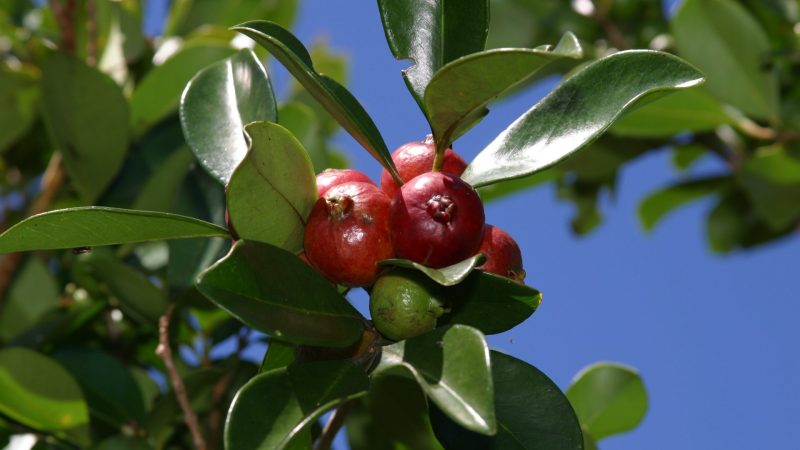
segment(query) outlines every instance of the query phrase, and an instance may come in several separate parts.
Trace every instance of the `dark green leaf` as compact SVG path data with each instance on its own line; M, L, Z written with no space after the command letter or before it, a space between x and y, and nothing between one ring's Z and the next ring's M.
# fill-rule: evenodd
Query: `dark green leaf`
M399 177L388 149L375 124L360 104L348 90L332 79L316 72L308 52L301 42L287 30L274 23L263 21L250 21L232 28L250 37L265 48L286 67L289 71L306 89L339 123L350 134L399 180Z
M712 130L721 125L730 124L734 122L721 103L705 91L700 89L686 89L653 101L647 104L631 110L620 118L609 131L622 136L647 137L670 137L681 132L690 131L694 132Z
M365 372L348 361L328 361L296 365L274 370L257 375L238 392L231 406L225 428L225 444L227 449L252 450L308 449L311 445L310 426L319 416L345 402L365 394L370 382Z
M152 448L144 438L136 438L124 436L114 436L105 440L91 450L151 450Z
M686 145L676 146L674 149L672 157L672 161L675 167L680 171L688 170L694 163L698 161L704 156L708 154L708 150L702 145L695 143L691 143Z
M23 71L13 71L6 68L0 68L0 153L25 134L33 123L37 113L36 104L39 97L39 90L38 81L33 74Z
M395 450L407 449L420 450L443 450L433 433L428 415L428 405L424 394L413 379L397 376L377 376L372 379L367 396L357 401L347 418L346 424L349 443L352 450L374 450L378 449Z
M748 114L761 118L776 119L778 101L778 86L776 77L770 71L765 69L765 64L772 50L766 32L741 4L725 0L684 0L673 17L671 24L679 54L697 66L708 76L707 89L715 96Z
M216 24L227 28L250 18L255 17L264 18L288 28L292 23L297 12L298 0L274 0L270 1L258 0L175 0L172 4L165 32L166 35L185 35L210 24Z
M544 374L534 367L520 360L496 351L491 351L492 377L495 384L495 402L497 413L498 431L496 436L488 437L472 433L460 427L434 408L431 417L436 435L447 449L458 450L583 450L583 437L576 415L567 399L557 386Z
M0 302L2 309L0 313L0 340L7 342L36 324L46 313L56 308L59 302L59 287L45 264L39 259L35 257L29 257L14 275L13 281L6 292L2 302Z
M574 35L567 32L555 48L526 49L522 48L509 48L489 50L462 57L449 63L436 72L424 92L424 103L434 136L438 147L445 148L470 128L488 112L485 107L488 103L516 85L528 79L552 61L562 58L579 58L583 55L580 44Z
M259 370L260 373L289 366L291 364L295 361L295 348L293 345L273 339L271 339L266 353Z
M51 211L31 217L13 226L0 235L0 254L21 251L72 248L197 237L229 237L227 230L218 226L193 218L171 214L102 207L80 207Z
M180 115L185 137L200 163L216 178L224 184L228 182L234 170L246 155L248 147L243 131L243 126L255 121L277 121L276 103L268 74L254 53L249 50L243 50L233 56L203 69L186 86L180 104Z
M452 286L460 283L472 272L474 268L482 264L485 260L485 255L478 253L478 254L450 266L438 269L431 268L409 260L399 259L391 259L379 262L380 266L391 266L400 267L418 270L428 276L429 278L443 286Z
M228 255L200 275L197 280L197 287L205 296L249 326L279 339L294 343L334 347L342 347L352 344L360 337L363 330L363 318L332 285L313 269L290 252L268 244L239 240Z
M542 300L542 294L535 289L515 282L507 278L479 271L475 271L462 282L445 290L444 295L448 301L451 311L440 318L438 324L463 324L477 328L486 334L494 334L506 331L523 322L536 310Z
M5 348L0 351L0 413L27 426L67 438L85 448L89 443L89 416L88 409L79 385L69 373L55 361L36 352L22 348Z
M623 111L650 93L686 88L702 82L702 75L690 65L669 54L651 51L624 51L593 62L564 82L502 133L472 161L463 174L463 179L474 186L488 185L502 180L526 176L548 168L589 144L613 124Z
M160 164L156 171L148 178L133 204L131 209L164 212L173 212L174 207L180 187L194 160L194 155L183 145L176 150Z
M75 378L81 386L84 393L92 415L115 427L121 427L132 422L141 423L144 418L145 410L144 400L137 384L132 375L121 361L101 351L84 348L72 348L58 351L54 356Z
M566 393L582 425L594 439L599 440L612 435L632 430L642 421L646 412L648 403L646 390L638 372L628 367L611 363L598 363L585 368L578 374Z
M494 395L490 366L488 345L482 333L476 329L462 325L454 325L450 327L438 328L430 332L383 348L381 360L375 374L383 372L405 374L409 372L426 393L428 397L452 419L464 427L477 433L492 435L497 432L493 399Z
M233 55L237 51L227 45L207 43L209 44L189 46L180 50L159 66L150 71L136 88L131 99L131 122L134 132L139 134L177 109L180 103L181 93L188 82L200 70L218 61Z
M110 78L73 57L57 52L46 60L43 66L42 91L43 115L56 147L62 153L66 170L85 203L93 203L115 177L124 160L128 145L128 106L120 88Z
M800 223L800 158L794 158L781 149L769 149L748 159L738 177L739 182L751 201L754 209L773 229L779 230Z
M639 218L645 230L650 231L654 228L656 224L672 211L690 202L694 201L718 191L730 183L730 178L725 176L696 179L683 182L666 187L648 195L641 203L638 210Z
M394 56L398 59L410 59L414 65L403 71L403 76L409 89L419 105L425 110L424 96L426 87L436 72L447 63L461 57L484 49L489 27L489 0L379 0L378 4L387 41Z
M266 122L250 123L245 130L250 139L250 150L233 173L227 186L227 201L230 220L240 238L268 243L296 253L302 251L305 222L317 198L315 175L310 158L298 140L287 130L278 124Z

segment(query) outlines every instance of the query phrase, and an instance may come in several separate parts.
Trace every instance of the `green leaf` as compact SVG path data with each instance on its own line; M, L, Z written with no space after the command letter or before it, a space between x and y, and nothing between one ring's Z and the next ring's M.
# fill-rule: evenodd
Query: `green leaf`
M31 350L11 347L0 350L0 413L27 426L64 437L85 448L89 443L89 415L87 406L78 383L65 369L52 359Z
M194 160L194 156L184 145L177 149L163 161L147 180L143 186L133 204L131 209L164 212L173 212L179 190Z
M622 136L645 137L670 137L681 132L695 132L712 130L721 125L735 123L721 103L705 91L700 89L686 89L653 101L636 109L631 110L617 121L611 129L612 133Z
M639 218L645 230L652 231L656 224L677 208L718 191L730 183L730 177L723 176L697 179L681 182L667 187L650 194L641 202L638 211Z
M364 327L362 317L333 286L312 268L290 252L268 244L240 240L233 247L230 253L200 275L196 283L197 287L205 296L249 326L281 340L293 343L334 347L344 347L354 343L360 337Z
M0 154L18 139L24 136L33 123L37 113L37 103L40 93L37 79L33 74L23 71L15 71L0 66Z
M131 210L103 207L80 207L52 211L33 216L18 223L0 235L0 254L23 251L73 248L198 237L229 237L227 230L213 224L189 217L157 212Z
M566 393L582 425L596 441L612 435L632 430L643 420L648 404L647 394L641 378L634 369L619 364L609 363L597 363L585 368L577 375Z
M43 63L42 90L43 116L55 146L63 155L65 168L73 184L87 204L94 202L112 181L122 165L128 148L128 106L120 88L109 77L75 58L61 53L55 53Z
M800 223L800 168L800 159L792 157L786 152L780 149L768 149L772 151L762 152L747 160L738 176L738 180L751 202L755 211L761 216L772 229L779 230Z
M259 370L259 373L267 372L276 369L287 367L295 361L295 347L290 344L273 339L271 339L266 353Z
M707 89L716 97L755 117L776 119L778 106L778 83L773 73L763 67L772 51L767 35L761 26L740 3L723 0L685 0L678 9L672 19L671 26L678 52L682 57L694 64L708 76Z
M378 4L387 41L394 56L398 59L410 59L415 65L403 71L403 76L410 91L424 112L426 107L423 100L427 86L436 72L447 63L461 57L484 49L489 27L489 0L379 0Z
M472 272L474 268L484 263L486 258L482 253L478 254L450 266L438 269L431 268L409 260L399 259L391 259L382 261L377 264L384 266L391 266L400 267L418 270L428 276L429 278L443 286L452 286L460 283Z
M288 69L288 70L306 89L339 123L351 135L397 179L401 178L397 172L388 149L379 131L372 120L360 104L347 89L332 79L315 71L309 53L300 41L287 30L276 24L266 21L250 21L231 28L248 36L265 48Z
M163 119L178 108L184 87L198 71L216 62L235 54L236 50L226 45L206 43L208 44L188 46L180 50L160 65L149 71L134 92L131 101L131 123L135 134L141 134L154 124Z
M509 180L485 186L478 189L481 199L485 203L491 202L511 195L516 194L544 185L544 184L557 181L561 174L556 170L549 170L551 171L539 172L533 175Z
M268 74L252 50L243 50L233 56L203 69L187 84L180 102L180 114L184 135L200 163L216 178L224 184L228 182L234 170L246 155L248 147L243 131L244 125L256 121L276 122L277 118L276 102Z
M240 450L264 450L305 449L311 447L310 425L324 413L349 400L365 394L369 384L369 379L364 371L348 361L328 361L295 365L259 374L239 390L231 406L225 428L225 448Z
M59 287L45 264L39 259L35 257L29 257L15 274L2 302L2 312L0 312L0 340L8 342L33 326L47 313L55 309L59 303Z
M306 220L317 199L316 179L311 160L300 142L287 130L278 124L266 122L250 123L245 129L250 141L250 149L231 177L226 189L230 221L240 238L271 244L296 253L302 251Z
M444 295L448 301L451 311L440 318L438 324L462 324L474 327L486 334L494 334L503 332L511 329L525 320L537 309L542 300L542 294L535 289L515 282L507 278L479 271L475 271L466 278L462 283L446 289Z
M680 171L686 171L695 163L708 153L708 151L705 146L695 143L686 144L674 147L672 158L672 162L676 169Z
M120 435L121 436L113 436L105 440L91 450L151 450L152 446L144 439L124 436Z
M140 424L144 420L145 410L144 399L137 383L132 375L121 361L101 351L84 348L70 348L57 351L54 356L75 378L81 386L84 393L92 415L115 427L121 427L133 421Z
M425 395L414 380L401 376L375 376L371 382L367 396L356 402L346 420L347 434L351 450L373 450L377 449L396 450L410 449L417 450L444 450L438 442L431 427Z
M497 432L493 399L494 395L489 358L489 350L484 336L479 330L463 325L455 325L448 327L438 328L430 332L383 348L381 360L375 374L384 372L405 374L410 373L431 400L451 418L462 426L477 433L491 435Z
M581 58L582 49L576 37L570 33L566 33L555 48L539 48L535 49L515 48L494 49L472 54L452 61L435 73L424 92L424 102L435 140L440 148L446 148L488 113L486 105L506 91L530 78L538 71L553 61L562 58Z
M632 50L618 53L593 62L564 82L504 131L472 161L461 178L474 186L483 186L503 180L526 176L548 168L588 145L613 124L623 111L648 94L685 88L699 84L704 79L698 71L677 57L661 52Z
M275 0L271 1L257 0L228 0L224 1L210 0L174 0L172 4L165 32L166 35L186 35L205 25L212 24L229 27L253 17L265 18L286 27L291 25L296 15L298 8L298 0Z
M553 381L536 368L520 360L496 351L491 351L492 376L495 386L495 403L497 412L498 432L494 437L482 436L468 431L458 426L436 410L432 410L431 418L436 435L446 448L462 450L549 450L553 449L566 450L583 450L583 436L576 416L568 400Z

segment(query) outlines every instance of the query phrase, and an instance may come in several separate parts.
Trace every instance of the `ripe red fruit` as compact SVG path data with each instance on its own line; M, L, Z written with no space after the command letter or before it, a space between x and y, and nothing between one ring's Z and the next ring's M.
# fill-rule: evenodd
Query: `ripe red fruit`
M376 262L393 257L389 226L390 200L376 185L360 182L348 182L333 187L326 192L325 196L317 200L307 221L304 238L305 255L314 267L333 282L350 286L368 286L374 281L379 269Z
M468 184L456 176L439 172L428 172L412 179L401 187L392 199L391 212L392 239L398 257L405 258L432 267L443 267L460 261L476 253L481 240L485 217L482 203L476 191Z
M521 251L518 245L510 235L501 229L495 226L487 224L484 229L482 240L478 251L484 253L487 258L484 264L478 267L478 269L512 279L518 283L523 284L526 274L523 268Z
M417 176L432 170L435 154L435 146L432 138L429 134L425 141L415 141L402 145L393 152L392 158L402 179L406 182ZM459 176L463 173L467 165L463 158L448 147L445 152L443 164L441 171L452 175ZM388 171L384 169L381 175L381 187L389 197L393 197L398 188Z
M335 186L348 182L363 182L375 185L375 183L365 174L359 171L352 169L333 169L329 168L324 170L316 176L316 181L318 193L318 198L322 198L329 189Z

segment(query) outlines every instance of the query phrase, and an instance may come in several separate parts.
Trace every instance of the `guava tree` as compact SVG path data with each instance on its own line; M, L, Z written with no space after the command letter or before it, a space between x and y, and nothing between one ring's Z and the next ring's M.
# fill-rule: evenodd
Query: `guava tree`
M141 36L135 2L54 1L44 8L18 1L3 10L5 27L12 31L3 77L11 127L4 146L9 182L30 182L32 200L8 219L16 222L0 235L3 270L0 365L0 429L5 436L33 433L43 448L225 448L230 449L329 448L337 432L345 426L351 448L528 448L533 449L594 448L596 440L636 427L647 406L642 383L634 370L612 364L593 365L579 375L566 394L532 364L488 348L485 336L510 330L534 314L543 295L528 283L515 241L485 217L480 192L545 172L597 141L625 113L665 94L689 92L704 80L697 68L666 52L635 50L618 52L583 65L467 163L450 148L487 114L491 101L585 54L579 40L570 32L538 48L484 49L490 25L488 1L378 1L389 48L397 58L412 60L402 76L431 127L431 138L409 137L410 142L391 153L373 120L343 84L341 66L323 51L311 53L287 28L295 8L292 2L174 2L166 38L157 44ZM338 124L385 169L380 187L358 172L322 170L343 164L327 143ZM268 55L287 68L297 83L288 101L278 105L263 59ZM370 292L370 318L364 317L346 298L354 288ZM244 360L241 353L260 340L269 344L259 366ZM235 50L236 34L251 38L257 46Z

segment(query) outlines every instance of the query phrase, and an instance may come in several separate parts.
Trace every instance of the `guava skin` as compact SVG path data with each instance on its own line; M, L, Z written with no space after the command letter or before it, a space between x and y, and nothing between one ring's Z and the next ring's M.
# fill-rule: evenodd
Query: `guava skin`
M433 138L429 135L424 141L415 141L402 145L393 152L392 158L401 177L405 182L417 176L432 170L435 154L435 147ZM443 165L441 171L460 177L468 165L463 158L450 148L445 150ZM399 188L387 170L383 169L381 176L381 187L391 199Z
M318 198L322 198L329 189L335 186L348 182L363 182L375 185L375 183L365 174L359 171L352 169L336 169L328 168L316 175L316 181L318 194Z
M332 282L349 286L369 286L375 279L379 270L376 262L394 257L389 228L390 199L374 184L359 182L348 182L333 187L315 203L307 222L304 237L305 256L313 266Z
M483 237L478 251L483 253L487 258L484 264L476 268L484 271L509 278L518 283L523 284L526 274L523 266L521 250L518 245L510 235L503 230L493 225L486 224L484 228Z
M481 241L485 219L483 205L476 191L468 184L456 176L439 172L428 172L412 179L402 186L392 199L391 210L391 230L395 251L398 257L408 259L430 267L438 268L450 265L474 255L477 251Z
M444 304L439 295L440 287L420 272L409 270L395 270L379 277L373 286L370 297L370 310L371 318L376 329L384 336L395 341L411 338L425 333L434 329L438 318L445 312Z

